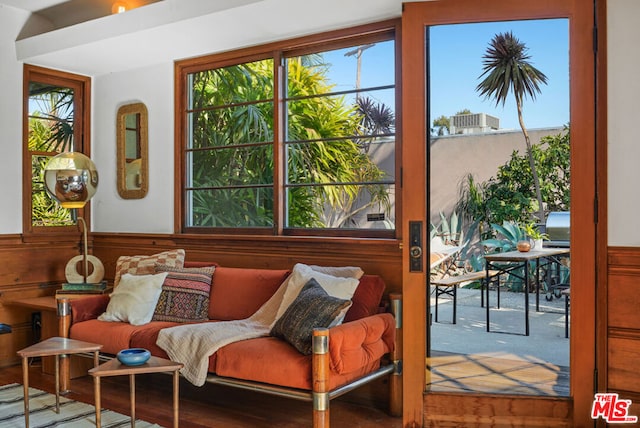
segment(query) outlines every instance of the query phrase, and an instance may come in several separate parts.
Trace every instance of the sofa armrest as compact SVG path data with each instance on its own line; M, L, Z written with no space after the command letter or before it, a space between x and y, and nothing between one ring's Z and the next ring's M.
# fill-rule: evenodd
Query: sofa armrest
M72 324L96 318L106 310L110 298L109 295L97 295L71 300L67 298L57 299L59 325L58 330L58 336L68 338L70 329Z
M391 313L384 313L370 316L336 326L329 329L329 341L330 369L338 374L348 373L370 364L378 360L386 354L393 351L395 346L396 321Z
M92 319L97 319L99 315L106 311L110 299L110 295L99 295L80 298L71 300L70 302L72 319L71 322L72 324Z

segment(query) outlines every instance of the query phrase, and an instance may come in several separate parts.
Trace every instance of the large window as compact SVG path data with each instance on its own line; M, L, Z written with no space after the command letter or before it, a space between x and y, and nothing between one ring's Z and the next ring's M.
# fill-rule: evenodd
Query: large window
M90 79L84 77L38 67L24 65L24 107L23 114L24 146L23 177L24 201L23 228L25 232L54 232L62 230L66 227L75 227L77 213L63 208L48 195L45 188L43 174L45 166L50 158L62 152L77 151L88 153L88 133L84 133L88 127L89 113L87 109Z
M394 236L396 214L396 141L395 126L396 50L393 27L388 26L361 36L351 34L346 37L287 44L287 48L264 47L265 53L259 48L178 64L178 78L183 91L178 93L181 154L179 169L182 175L181 198L181 230L196 232L227 232L234 230L266 234L308 234L378 236Z

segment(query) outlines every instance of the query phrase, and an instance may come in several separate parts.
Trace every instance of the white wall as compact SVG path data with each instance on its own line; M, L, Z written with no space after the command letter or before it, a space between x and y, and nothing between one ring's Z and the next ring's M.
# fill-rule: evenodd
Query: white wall
M640 246L640 231L638 227L640 204L640 131L638 127L640 112L640 39L640 0L608 0L607 27L607 43L608 55L607 59L608 79L608 239L610 246Z
M174 160L174 128L173 63L168 63L136 70L105 75L94 78L93 87L93 114L92 157L98 169L100 176L99 190L92 200L93 231L105 232L173 233ZM149 118L149 191L144 199L128 200L122 199L117 193L116 160L116 114L119 107L134 102L142 102L147 106Z
M0 162L0 197L2 201L0 205L0 234L22 233L22 166L20 161L22 157L22 73L23 65L16 60L15 40L28 17L28 13L13 8L0 5L0 89L2 96L0 96Z

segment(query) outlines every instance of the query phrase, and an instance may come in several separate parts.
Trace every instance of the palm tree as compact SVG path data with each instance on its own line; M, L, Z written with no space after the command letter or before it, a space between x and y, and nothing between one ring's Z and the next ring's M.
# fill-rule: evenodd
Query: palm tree
M531 56L527 54L527 47L514 36L512 32L495 34L489 45L483 58L483 72L480 77L487 76L475 89L488 98L495 98L497 106L501 102L503 106L511 89L515 98L519 123L524 136L537 199L539 207L539 222L544 223L545 218L539 178L535 166L529 135L524 123L522 112L523 99L528 95L534 100L536 93L540 93L539 83L547 84L547 76L528 62Z

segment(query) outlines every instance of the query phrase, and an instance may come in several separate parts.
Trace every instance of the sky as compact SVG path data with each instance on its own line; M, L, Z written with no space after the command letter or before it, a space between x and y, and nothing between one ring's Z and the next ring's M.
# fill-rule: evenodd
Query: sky
M526 97L523 107L523 115L526 126L530 129L562 126L569 123L569 90L568 19L552 19L548 20L514 21L489 23L445 25L431 27L429 31L430 51L428 64L429 68L431 122L442 115L451 116L464 109L468 109L475 113L486 113L499 118L501 129L519 129L515 104L511 93L504 107L482 97L475 90L482 73L482 58L491 39L499 32L512 31L516 37L527 46L530 62L548 77L547 85L541 85L541 92L534 101ZM382 42L363 51L361 67L361 87L366 87L393 84L394 75L393 58L393 42ZM336 85L335 90L351 89L355 87L357 65L356 56L344 56L348 49L324 53L325 60L332 64L329 78ZM393 105L392 90L368 94L389 106Z
M555 19L553 20L541 20L435 26L430 29L430 69L431 105L432 119L441 115L450 116L465 108L475 113L486 113L500 118L500 128L519 129L515 104L512 93L508 96L507 104L496 107L495 101L479 96L475 89L481 81L482 67L482 58L490 41L497 33L509 31L528 47L529 61L548 77L547 85L542 85L540 94L533 101L527 97L523 104L523 116L527 128L540 128L552 126L561 126L569 123L569 82L568 19Z

